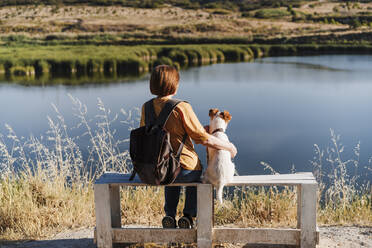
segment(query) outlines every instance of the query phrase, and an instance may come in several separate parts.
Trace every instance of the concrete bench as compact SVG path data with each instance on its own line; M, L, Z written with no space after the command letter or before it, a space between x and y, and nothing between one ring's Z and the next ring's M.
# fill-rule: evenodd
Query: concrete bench
M95 236L98 248L112 248L114 243L166 243L170 242L187 243L197 243L198 248L212 247L212 243L241 243L264 244L278 244L299 246L303 248L314 248L319 241L319 237L316 222L317 183L312 173L305 173L270 175L248 176L235 176L234 181L226 186L297 186L297 228L215 228L213 224L213 186L209 184L194 183L172 184L174 186L197 186L197 219L196 228L192 229L135 228L122 228L121 223L119 186L149 186L140 182L137 177L134 181L129 181L130 174L110 173L105 173L95 182L94 189L95 198L96 230Z

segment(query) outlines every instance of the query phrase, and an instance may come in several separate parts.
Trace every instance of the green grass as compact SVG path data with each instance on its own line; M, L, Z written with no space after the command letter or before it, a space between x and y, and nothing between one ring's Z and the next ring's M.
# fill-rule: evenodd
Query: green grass
M203 45L199 46L195 45L155 46L88 46L44 46L10 47L0 47L0 65L4 68L2 71L10 80L22 76L26 78L32 75L36 79L46 74L48 74L55 78L62 77L71 77L72 75L92 77L97 74L114 77L118 76L139 75L148 71L154 66L160 64L167 64L176 66L177 68L228 61L234 62L241 61L247 61L253 58L253 53L249 51L248 46L244 51L240 46L224 45Z
M203 44L199 45L149 45L127 46L104 46L82 45L69 46L65 45L43 46L0 46L0 76L9 81L33 84L40 84L57 82L59 78L68 78L69 84L77 84L89 81L96 82L113 80L118 78L144 75L158 64L165 64L172 65L178 68L206 65L214 63L249 61L262 56L282 56L353 53L372 54L372 46L368 44L364 45L341 44L317 45L312 44L306 45L286 44L282 45L212 44Z

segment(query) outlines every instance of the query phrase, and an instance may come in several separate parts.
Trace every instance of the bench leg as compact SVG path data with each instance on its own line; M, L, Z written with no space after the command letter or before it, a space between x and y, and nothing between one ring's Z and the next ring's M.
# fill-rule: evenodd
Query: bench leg
M112 224L111 219L110 196L110 190L108 184L94 184L95 207L96 221L97 243L97 248L113 248L112 239Z
M109 187L110 193L110 199L111 215L111 219L112 227L117 228L121 228L121 212L120 201L120 186L111 186Z
M300 216L298 216L299 223L301 230L301 238L300 242L301 248L315 248L317 241L316 218L316 214L317 192L317 184L302 184L300 188L300 198L301 206L300 204L301 209L299 212Z
M197 187L197 248L212 248L212 239L213 217L213 188L211 184L198 184Z
M298 185L297 188L297 229L301 229L301 210L302 206L301 208L302 203L301 198L301 185Z

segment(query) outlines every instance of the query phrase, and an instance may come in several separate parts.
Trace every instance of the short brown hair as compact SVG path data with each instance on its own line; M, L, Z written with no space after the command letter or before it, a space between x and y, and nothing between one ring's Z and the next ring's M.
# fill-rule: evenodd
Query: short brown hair
M150 80L150 90L152 94L159 96L167 96L176 93L177 88L179 83L179 74L176 68L166 65L158 65L160 66L156 66L152 72Z

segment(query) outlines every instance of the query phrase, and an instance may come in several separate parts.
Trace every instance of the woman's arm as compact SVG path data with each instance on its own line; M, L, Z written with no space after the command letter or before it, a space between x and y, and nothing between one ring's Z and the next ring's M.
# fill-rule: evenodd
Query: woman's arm
M202 145L216 149L221 150L226 150L230 152L232 158L234 158L235 157L237 153L237 149L236 148L231 142L227 142L218 138L214 137L216 136L209 135L209 138L205 141L202 144Z

